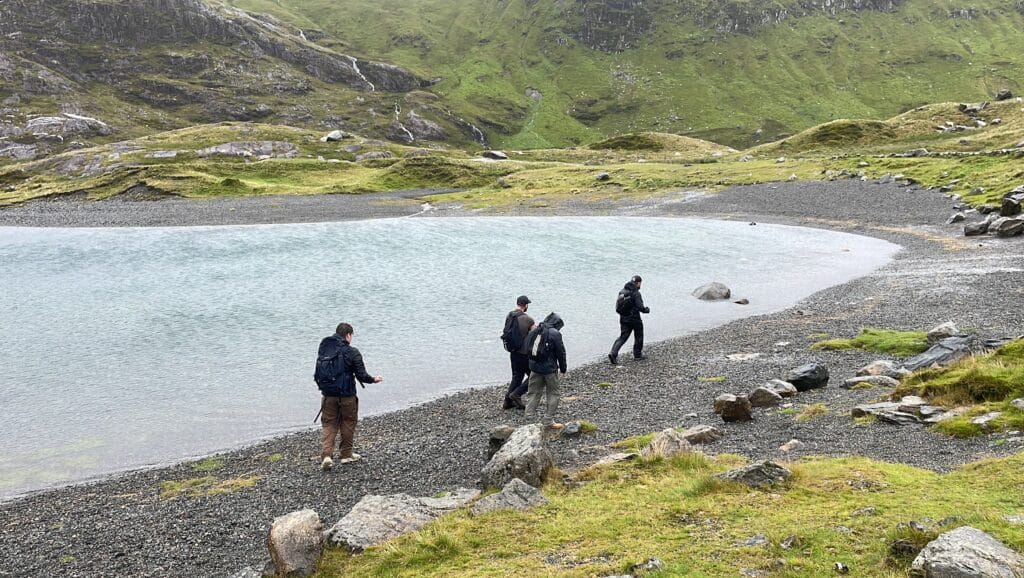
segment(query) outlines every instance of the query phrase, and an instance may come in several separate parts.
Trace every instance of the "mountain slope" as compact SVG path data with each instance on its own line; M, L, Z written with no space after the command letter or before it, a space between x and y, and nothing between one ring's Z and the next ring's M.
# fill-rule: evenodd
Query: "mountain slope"
M1024 37L1024 3L1020 0L786 0L466 0L396 0L386 3L352 0L342 6L328 0L230 0L233 5L261 11L344 40L352 49L405 66L425 78L441 78L434 89L450 108L483 127L494 140L510 147L564 146L597 140L603 136L646 130L687 134L743 148L837 118L886 118L928 102L986 99L1002 88L1024 88L1024 58L1016 48Z

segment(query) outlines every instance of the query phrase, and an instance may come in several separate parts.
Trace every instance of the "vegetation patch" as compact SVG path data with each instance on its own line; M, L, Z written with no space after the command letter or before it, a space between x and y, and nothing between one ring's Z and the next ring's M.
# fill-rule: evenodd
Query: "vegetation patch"
M814 404L806 405L794 419L795 421L802 422L809 421L829 414L830 410L824 403L816 403Z
M703 383L720 383L726 381L726 376L710 376L708 377L698 377L697 380Z
M210 472L218 470L224 467L225 461L223 457L213 456L215 457L210 457L195 463L191 465L192 470L198 472Z
M658 151L663 150L664 144L647 134L641 133L639 134L628 134L609 138L589 145L589 148L596 150L605 150L609 149L626 150L643 150Z
M165 481L160 483L160 499L172 499L182 496L193 498L231 493L255 486L262 476L255 476L232 478L221 480L213 476L202 477L176 481Z
M281 453L273 453L268 456L267 459L269 462L274 463L281 461L284 459L284 455Z
M597 424L591 421L581 420L580 423L580 431L584 434L588 434L596 432L599 428Z
M928 349L927 332L904 332L892 330L869 328L864 328L857 337L850 339L835 339L817 342L810 347L815 350L838 350L857 349L882 353L902 357L909 357L923 352Z
M578 577L629 574L631 566L655 556L665 563L664 576L735 576L738 568L770 570L782 558L785 576L808 577L832 576L838 559L864 576L903 576L909 569L910 557L891 552L891 543L905 539L913 549L931 538L939 520L956 517L942 532L964 524L983 529L1016 550L1024 549L1024 528L1008 524L1002 516L1024 511L1019 472L1024 465L1024 455L975 463L948 474L861 458L809 459L789 466L795 474L785 485L766 492L723 481L714 475L738 464L733 456L706 457L696 454L679 458L643 460L587 469L585 484L550 483L542 489L550 504L527 511L503 511L475 517L463 511L444 517L417 532L353 555L341 550L328 550L322 559L318 576L557 576ZM756 534L769 538L763 548L736 547ZM918 521L926 530L917 533L910 521ZM783 549L784 540L799 546Z

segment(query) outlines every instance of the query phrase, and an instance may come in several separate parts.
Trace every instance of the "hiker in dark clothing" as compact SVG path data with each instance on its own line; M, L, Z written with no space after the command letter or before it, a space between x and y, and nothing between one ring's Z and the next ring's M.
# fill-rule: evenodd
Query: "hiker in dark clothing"
M339 431L341 435L340 450L340 463L345 464L357 461L362 457L352 451L355 431L358 419L358 398L356 394L356 380L361 384L382 382L382 376L372 376L367 373L361 354L358 349L350 345L353 338L353 327L347 323L340 323L337 327L336 333L322 340L318 352L318 373L320 360L333 358L337 355L344 365L339 365L339 372L325 383L318 382L322 395L322 418L321 469L328 470L333 467L334 444Z
M564 425L553 421L560 400L559 373L565 374L567 370L566 352L560 330L564 325L564 321L553 311L537 326L531 331L526 340L528 349L530 374L528 390L528 401L525 414L527 421L536 421L537 412L542 396L546 397L544 416L541 422L548 428L561 429Z
M644 326L640 313L646 314L650 313L650 309L644 305L640 290L642 279L639 275L635 275L624 286L620 292L617 300L616 309L620 316L620 336L616 339L608 356L611 364L616 365L619 351L632 334L634 339L633 348L634 358L639 360L647 358L642 354L643 346Z
M526 409L521 397L527 392L528 386L527 379L530 373L526 342L526 337L534 325L534 320L526 313L531 302L527 296L522 295L517 298L517 307L506 316L506 328L511 323L517 324L515 330L519 343L506 343L506 349L510 348L509 353L512 377L507 390L503 404L502 409Z

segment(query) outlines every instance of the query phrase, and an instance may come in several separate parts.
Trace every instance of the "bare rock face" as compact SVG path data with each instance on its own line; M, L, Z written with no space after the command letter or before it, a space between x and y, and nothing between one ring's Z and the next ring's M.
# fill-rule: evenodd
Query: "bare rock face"
M294 144L281 141L236 141L197 150L196 154L201 157L212 156L225 156L262 159L267 158L293 158L298 155L298 149Z
M480 514L500 510L525 510L549 503L539 490L517 478L513 478L504 487L501 492L485 497L476 502L470 510L475 514Z
M312 575L316 570L317 562L322 551L323 543L322 531L323 525L317 513L310 509L290 513L274 519L268 537L268 548L278 576L296 577Z
M443 141L448 138L448 133L439 125L419 115L414 111L410 111L407 119L405 123L406 128L414 135L416 139L423 140Z
M542 426L535 424L519 427L483 468L482 479L485 486L494 487L503 487L510 479L517 478L536 488L542 485L548 470L554 466L554 458L547 446Z
M672 428L668 428L655 435L651 442L641 449L641 456L646 457L660 457L669 458L678 455L692 452L691 445L684 435Z
M479 490L459 489L447 496L436 498L415 497L404 494L365 496L338 522L326 532L325 537L331 546L344 547L354 552L359 552L368 547L419 529L436 518L468 504L480 494Z
M964 526L941 535L926 546L912 563L911 575L920 578L1018 578L1024 575L1024 557L1009 548L988 534L972 527Z

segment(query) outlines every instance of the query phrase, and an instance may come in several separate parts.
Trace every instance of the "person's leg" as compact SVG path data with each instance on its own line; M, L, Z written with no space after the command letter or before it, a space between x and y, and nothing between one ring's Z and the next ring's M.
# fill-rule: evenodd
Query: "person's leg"
M551 426L554 422L554 418L558 408L560 396L559 374L556 372L545 377L546 405L545 409L544 426Z
M528 383L528 401L525 413L525 418L528 423L532 423L536 421L537 415L537 411L544 388L544 376L534 372L530 376Z
M338 398L323 396L321 410L322 437L321 442L321 459L333 456L336 438L339 431L339 417Z
M633 351L634 357L638 358L642 357L642 353L644 342L644 330L643 323L639 321L633 328L633 336L634 340Z
M619 351L628 339L633 329L629 324L620 322L620 335L613 344L610 354L610 358L613 360L617 359Z
M358 396L338 398L340 407L341 421L340 431L341 435L340 457L343 459L353 457L352 452L354 441L354 436L358 419Z
M530 373L529 368L529 359L527 355L523 354L513 353L513 384L517 383L516 380L518 378L518 386L510 390L510 398L519 399L528 391L528 378Z

